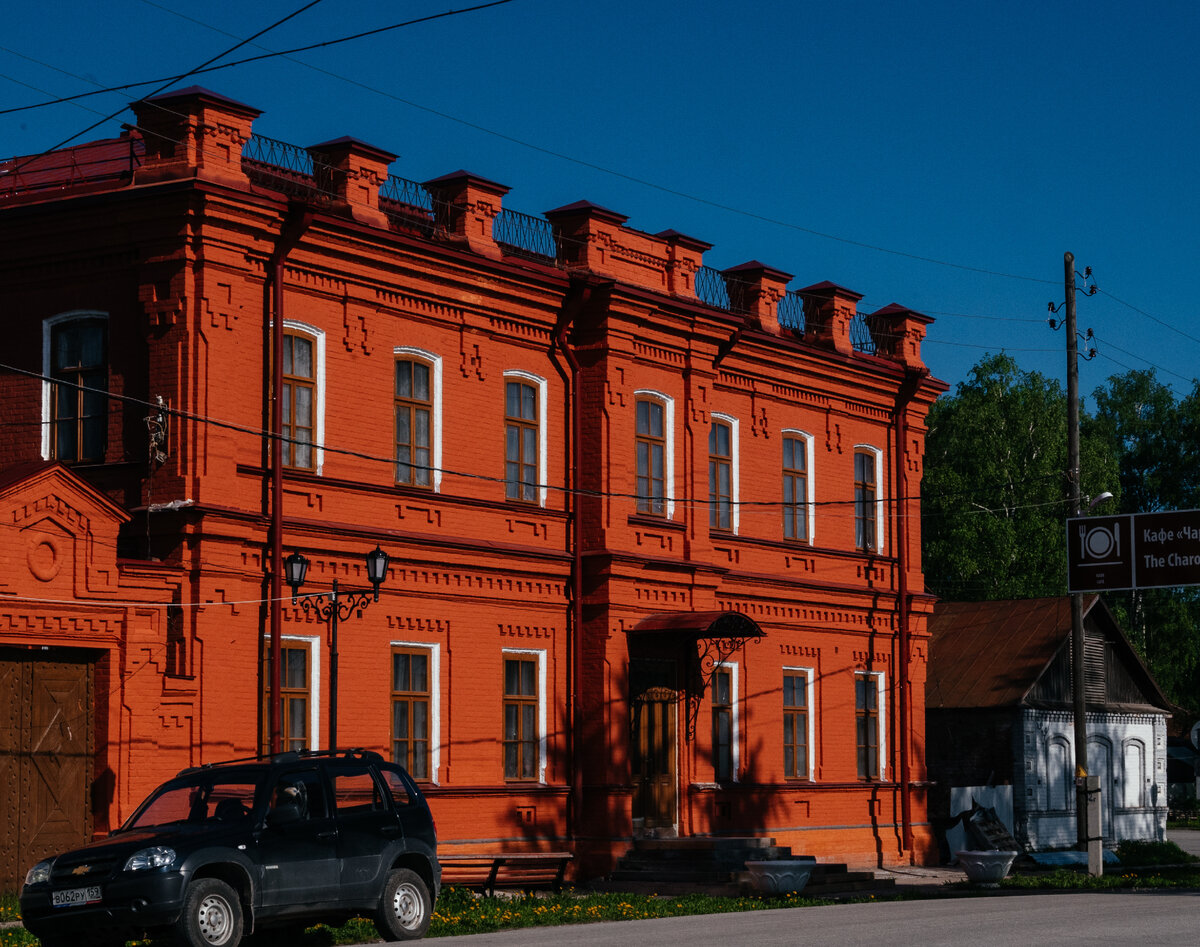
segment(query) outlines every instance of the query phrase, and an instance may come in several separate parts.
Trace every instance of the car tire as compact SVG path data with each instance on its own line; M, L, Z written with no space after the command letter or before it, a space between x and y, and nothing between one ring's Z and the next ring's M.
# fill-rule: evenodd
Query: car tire
M401 868L389 873L375 918L375 925L380 936L389 941L420 939L427 932L431 919L431 901L427 885L415 871Z
M176 927L179 941L186 947L237 947L242 938L243 924L242 907L237 893L226 883L214 878L202 878L189 885L184 898L183 910Z

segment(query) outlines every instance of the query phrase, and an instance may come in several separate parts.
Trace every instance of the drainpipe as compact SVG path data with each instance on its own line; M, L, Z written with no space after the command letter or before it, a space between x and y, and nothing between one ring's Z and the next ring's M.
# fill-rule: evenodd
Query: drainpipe
M895 428L896 447L895 456L895 479L898 499L895 534L897 543L898 647L900 654L900 672L898 682L902 843L903 850L909 853L910 863L914 859L911 811L911 784L910 761L911 751L909 667L910 663L908 565L909 556L908 501L906 468L907 452L907 411L921 379L920 374L909 371L898 391Z
M270 460L271 476L270 545L271 567L269 588L270 608L270 683L269 717L270 749L272 755L281 751L281 663L283 506L282 495L283 483L282 438L283 433L281 393L283 381L283 306L282 302L286 259L311 224L312 212L301 203L291 203L281 228L278 242L271 257L269 272L272 283L271 308L266 315L271 325L271 437Z
M568 837L577 838L583 807L583 763L580 740L581 717L578 694L582 673L582 591L582 546L580 534L579 493L568 493L571 505L572 563L572 633L569 637L571 677L568 693L568 717L570 721L571 797L568 824ZM571 276L556 326L556 343L570 367L570 382L565 396L570 417L571 485L574 491L579 491L582 465L580 445L581 419L580 389L581 365L567 338L568 332L590 300L597 283L586 276Z

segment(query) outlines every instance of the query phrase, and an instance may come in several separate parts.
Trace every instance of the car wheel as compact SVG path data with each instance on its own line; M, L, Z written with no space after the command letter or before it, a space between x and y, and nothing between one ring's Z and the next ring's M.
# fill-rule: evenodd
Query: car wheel
M184 900L183 911L177 925L179 940L187 947L235 947L242 941L243 919L241 904L237 894L228 884L213 878L202 878L189 885Z
M418 874L409 869L397 869L389 873L374 922L381 937L389 941L416 939L423 937L428 929L431 919L431 904L427 886Z

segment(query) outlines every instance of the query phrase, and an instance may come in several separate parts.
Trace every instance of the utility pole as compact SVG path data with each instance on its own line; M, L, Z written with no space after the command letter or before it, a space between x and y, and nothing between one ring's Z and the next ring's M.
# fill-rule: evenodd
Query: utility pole
M1070 599L1073 713L1076 780L1077 839L1079 850L1087 853L1089 875L1096 876L1103 874L1103 864L1099 823L1098 777L1091 777L1088 772L1085 685L1085 652L1081 593L1072 593ZM1080 437L1075 269L1073 253L1067 251L1064 256L1067 362L1068 435L1068 486L1071 516L1081 516Z

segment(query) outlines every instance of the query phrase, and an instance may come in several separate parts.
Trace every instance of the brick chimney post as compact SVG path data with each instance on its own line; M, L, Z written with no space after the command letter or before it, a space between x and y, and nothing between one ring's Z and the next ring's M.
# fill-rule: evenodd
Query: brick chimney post
M146 146L144 165L135 172L134 180L137 185L163 180L194 177L244 187L250 183L242 167L242 149L252 133L252 124L262 111L196 86L152 97L133 105L137 126Z
M888 357L901 363L907 367L920 370L926 368L921 358L921 343L926 334L926 327L933 322L932 318L896 303L892 303L865 318L876 347L876 354Z
M387 179L388 167L398 156L351 137L343 137L312 146L307 149L314 162L314 178L319 189L333 196L333 208L364 224L386 228L389 221L381 209L379 200L380 188Z
M778 313L779 303L786 294L786 285L792 279L792 275L765 265L757 261L751 261L722 271L728 290L732 312L745 314L750 325L773 335L781 335Z
M666 242L667 254L667 287L669 292L675 295L691 298L696 298L696 274L703 265L703 254L713 246L711 244L689 237L675 230L667 230L654 235Z
M460 170L423 183L433 197L435 219L439 228L450 239L464 242L472 251L497 260L503 254L493 235L494 220L502 210L502 199L510 191L508 187L477 176L464 170Z
M850 326L856 314L856 305L863 295L826 281L798 290L805 302L805 339L824 346L846 355L854 354L850 337Z

